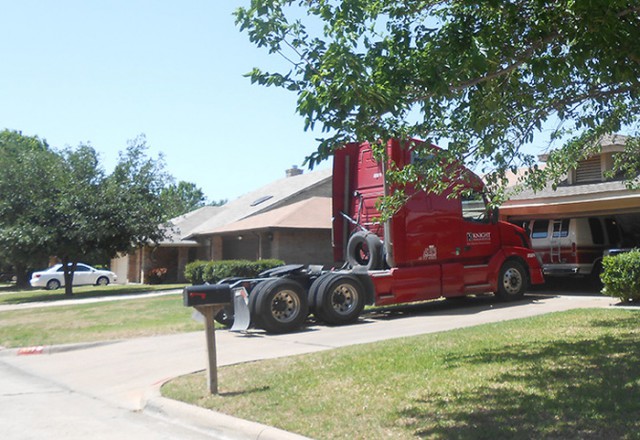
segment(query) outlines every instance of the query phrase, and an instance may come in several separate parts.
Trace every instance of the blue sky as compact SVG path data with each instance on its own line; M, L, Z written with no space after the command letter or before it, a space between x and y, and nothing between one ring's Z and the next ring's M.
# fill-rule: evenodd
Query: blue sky
M144 132L152 155L164 154L168 172L177 179L192 182L199 186L210 200L232 199L284 176L285 169L302 163L305 156L315 150L317 135L303 131L303 120L295 112L295 95L284 90L253 85L243 75L256 66L265 67L282 65L283 60L254 47L235 25L232 12L249 1L203 0L0 0L0 51L3 60L0 70L0 129L9 128L46 139L51 146L61 148L89 142L99 153L108 172L129 140Z

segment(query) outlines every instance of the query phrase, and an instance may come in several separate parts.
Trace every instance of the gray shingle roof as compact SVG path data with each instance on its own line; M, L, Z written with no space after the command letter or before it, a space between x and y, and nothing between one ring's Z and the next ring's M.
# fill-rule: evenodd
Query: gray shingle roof
M312 197L307 199L246 218L239 221L221 227L211 232L218 233L226 233L247 231L260 229L279 228L302 229L331 229L332 224L331 219L331 207L332 199L329 197Z
M197 242L190 240L185 240L185 238L191 234L191 232L205 221L213 216L222 209L222 207L216 206L205 206L169 220L171 226L168 237L159 243L162 245L197 245Z
M607 182L600 182L587 184L573 185L559 185L555 191L550 185L543 190L536 192L529 189L525 189L520 193L509 198L514 201L523 200L544 199L553 198L563 198L588 195L594 195L602 193L606 193L628 191L622 181L609 181Z
M297 195L331 181L332 169L325 169L290 177L285 177L244 195L222 206L220 210L198 227L194 228L185 238L189 239L201 235L209 234L222 227L259 213L265 212L287 204L287 201L292 199Z

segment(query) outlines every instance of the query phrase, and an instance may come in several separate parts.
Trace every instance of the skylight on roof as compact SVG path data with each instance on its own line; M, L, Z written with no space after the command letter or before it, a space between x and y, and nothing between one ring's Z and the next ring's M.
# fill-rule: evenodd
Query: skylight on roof
M251 207L256 206L274 197L271 195L267 195L257 199L250 204Z

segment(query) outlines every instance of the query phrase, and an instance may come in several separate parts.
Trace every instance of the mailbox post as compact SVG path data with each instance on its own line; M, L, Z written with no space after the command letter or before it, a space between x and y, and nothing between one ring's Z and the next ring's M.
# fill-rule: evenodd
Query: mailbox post
M217 361L215 335L215 326L214 317L224 306L229 305L232 301L232 293L229 285L222 284L220 285L201 285L184 287L183 296L184 305L194 307L204 316L205 322L205 329L208 359L208 388L211 394L218 394L217 367Z

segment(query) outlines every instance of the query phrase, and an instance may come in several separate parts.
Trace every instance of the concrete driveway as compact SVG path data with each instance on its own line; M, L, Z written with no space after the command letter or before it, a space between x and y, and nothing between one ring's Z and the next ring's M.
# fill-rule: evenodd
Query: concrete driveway
M62 414L60 435L48 435L49 438L88 438L68 431L76 419L94 426L101 434L99 438L127 438L143 431L143 438L284 438L287 434L270 428L218 415L159 397L159 386L170 378L205 369L207 360L204 333L202 332L142 338L100 344L44 347L34 349L32 355L19 355L17 350L0 351L0 430L5 438L42 438L42 432L55 428L54 423ZM311 326L297 333L282 335L267 335L259 331L237 334L224 331L216 331L218 366L307 353L388 339L436 332L578 308L609 307L619 302L612 298L594 295L561 296L537 292L516 303L496 303L490 298L478 298L456 301L445 301L404 309L391 309L375 314L365 315L357 324L340 327ZM166 436L172 429L180 431L178 437ZM63 395L67 403L54 403ZM14 380L16 385L7 382L7 378Z

